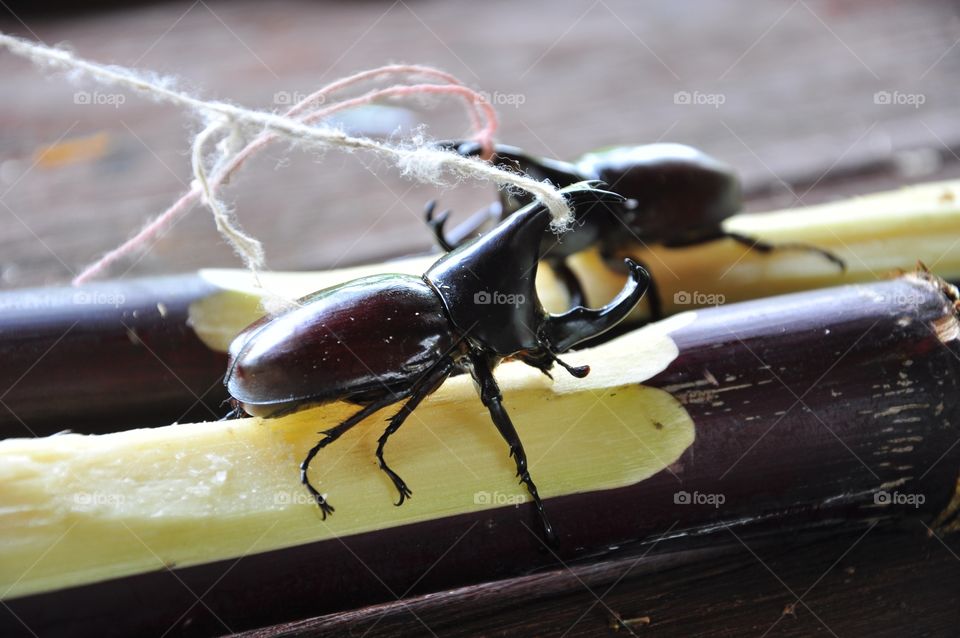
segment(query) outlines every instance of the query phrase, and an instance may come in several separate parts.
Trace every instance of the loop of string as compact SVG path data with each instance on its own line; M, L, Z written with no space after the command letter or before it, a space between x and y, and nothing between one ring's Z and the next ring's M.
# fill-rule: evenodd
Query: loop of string
M322 87L282 114L253 110L223 102L202 100L174 89L169 81L145 77L123 67L103 65L78 58L69 52L0 33L0 46L39 65L70 70L102 83L126 87L159 100L191 109L206 117L206 126L192 141L191 156L194 178L191 189L132 238L82 271L72 282L77 286L105 272L113 263L150 243L201 200L211 211L218 231L231 245L255 276L265 262L261 243L238 227L217 195L220 188L254 154L278 138L313 147L368 151L396 165L405 176L427 183L445 184L444 178L485 180L521 189L539 198L551 211L555 231L567 229L573 216L567 203L551 184L497 167L481 159L465 157L419 140L404 146L351 135L321 122L338 112L388 98L408 98L420 96L457 96L464 102L475 137L489 158L498 123L494 109L481 94L467 87L450 74L429 67L417 65L390 65L357 73ZM333 95L362 83L389 78L424 78L432 81L390 86L327 105ZM208 146L217 141L212 166L207 167Z

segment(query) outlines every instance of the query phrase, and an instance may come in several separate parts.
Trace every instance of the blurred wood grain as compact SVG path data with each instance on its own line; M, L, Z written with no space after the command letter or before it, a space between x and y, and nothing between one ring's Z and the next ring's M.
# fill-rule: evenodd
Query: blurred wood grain
M884 187L904 181L956 175L958 83L960 23L955 5L929 0L907 3L826 0L716 3L705 0L637 5L623 0L556 4L414 2L306 3L288 0L274 3L232 2L135 4L115 11L52 17L37 11L0 9L0 30L55 43L65 42L86 58L174 75L196 94L268 109L347 73L393 61L435 64L494 96L502 118L501 140L564 159L604 145L669 140L697 145L737 166L755 197L750 208L808 203L881 186L849 177L879 174ZM192 116L139 97L43 74L23 60L0 54L0 287L66 282L72 273L124 239L172 202L189 183L188 144L198 125ZM323 156L276 146L252 163L226 192L245 228L264 240L270 265L277 269L320 268L364 262L426 249L431 243L420 221L423 202L438 195L463 215L491 198L490 186L469 184L446 192L406 182L392 168L363 157L330 152ZM198 209L143 255L124 264L112 274L164 274L239 263L215 233L209 214ZM444 137L463 134L465 124L458 104L424 113L431 134ZM372 117L360 127L383 127Z

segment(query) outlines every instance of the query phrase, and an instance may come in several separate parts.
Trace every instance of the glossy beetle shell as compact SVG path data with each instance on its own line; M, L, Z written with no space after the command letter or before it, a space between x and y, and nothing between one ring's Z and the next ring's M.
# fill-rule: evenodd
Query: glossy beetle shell
M678 144L652 144L640 146L619 147L585 155L576 164L578 171L586 177L602 180L613 190L633 201L632 208L620 212L623 223L609 229L623 233L628 228L646 242L661 242L667 245L683 245L714 237L724 221L742 209L740 182L730 166L692 147Z
M257 416L268 416L305 406L341 399L362 399L365 394L382 393L406 387L443 356L454 350L457 338L436 293L421 278L405 275L380 275L359 279L314 293L300 300L301 306L276 317L263 318L239 335L231 346L231 361L225 381L230 395L241 403L247 413Z
M579 306L558 316L543 312L535 286L541 239L551 218L547 207L536 201L518 211L491 233L455 249L433 264L421 278L398 274L367 277L323 290L300 300L300 306L279 316L260 319L237 336L230 348L230 366L224 380L233 398L231 416L251 415L273 417L335 400L351 401L364 407L323 433L321 439L309 450L300 465L301 482L318 505L324 518L335 510L309 479L310 463L320 451L356 425L389 405L405 402L390 419L375 449L378 465L396 487L401 505L413 492L384 459L385 444L418 405L456 371L471 373L482 401L515 460L518 476L533 498L548 544L557 541L530 473L524 448L505 408L492 369L509 355L545 373L557 362L579 379L589 373L589 366L572 367L559 360L556 355L615 326L636 306L649 282L649 275L636 263L626 260L630 275L626 285L612 302L596 310ZM597 188L598 183L584 181L561 190L575 212L584 206L622 204L624 197Z
M631 200L627 205L587 206L576 209L577 231L559 239L548 232L542 240L541 254L548 258L564 258L594 245L609 249L626 242L639 241L677 247L715 239L722 235L722 222L742 209L741 184L732 167L690 146L671 143L656 143L644 145L615 147L587 154L574 163L532 156L517 147L499 144L495 146L493 162L523 172L539 181L548 180L556 186L564 187L582 180L601 180L611 190ZM504 213L508 214L531 201L530 196L502 191L500 204ZM474 142L448 142L447 146L464 155L477 155L482 148Z

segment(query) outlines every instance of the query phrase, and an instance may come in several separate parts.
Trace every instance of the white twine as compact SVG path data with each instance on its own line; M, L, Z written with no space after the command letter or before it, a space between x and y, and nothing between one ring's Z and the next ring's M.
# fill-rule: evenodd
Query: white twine
M126 87L158 101L171 103L194 110L205 117L208 125L193 140L191 153L195 187L199 187L205 204L210 208L219 232L234 248L254 275L264 264L264 253L261 243L234 225L224 204L217 199L208 175L237 155L246 138L245 131L267 131L306 146L325 148L333 146L349 150L365 150L386 159L398 167L404 176L426 183L446 186L445 176L456 180L473 179L509 185L530 193L541 200L551 212L553 230L558 233L568 229L573 217L567 202L548 181L541 182L521 174L501 169L487 162L419 143L407 147L349 135L343 131L323 125L311 125L289 116L253 110L219 101L206 101L176 90L169 79L150 79L124 67L103 65L78 58L70 52L0 33L0 46L41 66L70 70L104 84ZM210 172L205 165L205 146L219 135L225 135L217 145L221 155Z

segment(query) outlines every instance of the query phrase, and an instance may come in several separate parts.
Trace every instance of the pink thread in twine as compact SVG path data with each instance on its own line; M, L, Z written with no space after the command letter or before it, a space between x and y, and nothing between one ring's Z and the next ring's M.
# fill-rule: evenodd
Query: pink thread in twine
M455 76L429 67L417 65L390 65L357 73L329 84L311 94L288 110L284 115L291 117L307 112L300 120L305 123L312 123L344 110L368 104L376 100L389 97L409 97L419 95L449 95L463 98L474 132L474 139L481 144L484 160L492 155L493 138L498 127L496 112L487 100L479 93L462 84ZM72 281L73 285L80 285L100 275L116 262L156 239L161 233L189 211L202 195L199 185L193 184L190 190L133 237L86 268ZM335 93L365 81L388 77L406 75L433 77L449 84L428 84L398 85L370 91L360 96L318 110L308 111L311 106ZM213 194L252 156L280 136L273 133L262 133L234 156L210 181L209 188Z

